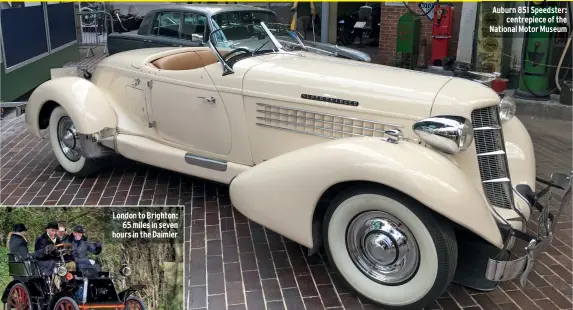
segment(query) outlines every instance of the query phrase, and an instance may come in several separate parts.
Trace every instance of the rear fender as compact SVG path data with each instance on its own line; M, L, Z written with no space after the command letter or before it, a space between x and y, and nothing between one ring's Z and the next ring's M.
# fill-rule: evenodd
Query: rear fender
M60 77L46 82L37 87L31 95L26 108L25 118L29 131L38 137L43 138L39 130L47 128L47 120L56 104L62 106L69 115L75 124L77 132L84 134L89 134L96 133L106 128L116 128L117 124L117 117L115 111L109 103L104 94L95 84L83 78L77 77Z
M502 248L502 237L486 201L474 185L453 162L437 152L411 142L389 143L377 138L347 138L311 146L282 155L262 163L238 175L230 184L230 195L233 205L248 218L280 234L309 248L313 248L312 224L314 211L322 194L333 185L353 181L364 181L382 184L410 196L429 208L480 236L497 247Z
M139 291L143 290L145 287L145 285L134 285L118 293L119 300L124 303L130 296L135 295L136 292Z

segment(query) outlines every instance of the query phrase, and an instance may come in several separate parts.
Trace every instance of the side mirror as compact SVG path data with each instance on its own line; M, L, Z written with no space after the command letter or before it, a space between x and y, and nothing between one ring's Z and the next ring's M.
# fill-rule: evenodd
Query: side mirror
M564 173L554 173L551 175L550 182L556 187L563 190L567 190L571 185L572 180L571 179L573 173L571 174L568 175Z

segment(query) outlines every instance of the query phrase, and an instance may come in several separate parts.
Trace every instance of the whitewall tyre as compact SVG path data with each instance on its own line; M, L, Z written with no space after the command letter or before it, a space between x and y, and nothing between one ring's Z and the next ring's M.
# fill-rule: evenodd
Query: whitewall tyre
M81 153L74 122L63 107L58 106L51 113L49 124L49 135L53 151L59 163L64 170L78 177L86 177L97 173L103 166L104 162L102 158L94 159L86 159Z
M349 287L365 298L387 309L421 309L440 297L451 282L457 266L457 245L454 232L448 223L416 201L399 193L389 190L373 187L362 187L346 190L335 198L328 208L323 225L323 243L330 263Z

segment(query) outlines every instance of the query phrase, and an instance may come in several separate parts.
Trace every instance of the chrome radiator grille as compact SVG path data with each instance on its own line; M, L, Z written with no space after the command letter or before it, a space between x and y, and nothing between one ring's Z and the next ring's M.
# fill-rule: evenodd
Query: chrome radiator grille
M385 130L402 127L398 125L340 116L298 109L288 108L283 106L279 106L257 103L257 125L304 134L318 136L330 139L335 139L351 137L385 137Z
M471 116L474 129L474 138L476 147L478 164L484 191L487 198L492 205L501 208L512 208L513 204L513 196L506 153L500 119L498 106L493 106L485 108L474 110Z

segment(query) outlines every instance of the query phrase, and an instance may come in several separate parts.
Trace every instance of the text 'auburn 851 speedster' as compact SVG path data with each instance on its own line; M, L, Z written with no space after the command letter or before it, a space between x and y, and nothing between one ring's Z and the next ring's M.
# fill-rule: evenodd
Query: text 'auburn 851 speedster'
M296 51L284 47L263 22L246 29L241 37L233 27L213 31L208 47L143 49L119 53L101 61L89 79L76 76L56 77L38 87L31 96L25 113L30 132L42 138L41 129L48 129L55 156L65 170L80 177L96 173L109 156L116 153L132 160L229 185L232 204L248 218L308 248L311 254L323 246L331 264L350 288L366 298L387 308L420 308L436 300L452 281L479 290L493 290L500 281L519 279L524 284L538 254L550 244L554 225L571 195L571 174L556 173L545 182L550 190L535 191L536 178L534 152L530 135L516 116L512 98L501 99L492 90L476 82ZM540 203L540 198L553 189L566 191L561 205L555 212ZM530 234L525 227L535 211L540 223L538 233ZM509 256L510 249L525 249L516 260ZM523 239L524 247L513 247Z

